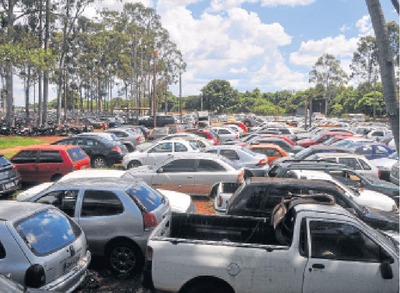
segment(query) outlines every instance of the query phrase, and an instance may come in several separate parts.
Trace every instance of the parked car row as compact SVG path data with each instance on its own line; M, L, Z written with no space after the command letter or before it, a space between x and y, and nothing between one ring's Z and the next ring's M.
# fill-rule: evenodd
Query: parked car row
M284 206L289 220L288 227L296 221L294 213L309 213L307 204L313 204L312 210L324 217L330 213L346 218L367 235L376 233L379 247L392 256L389 246L399 246L399 185L398 158L385 170L391 174L383 181L382 162L373 163L373 159L394 153L390 147L356 139L354 144L335 146L326 143L338 143L356 136L351 131L331 129L314 133L323 140L308 145L299 143L298 133L286 126L268 125L252 130L242 128L240 123L228 123L201 129L189 129L160 137L145 144L141 138L132 150L119 139L119 145L102 135L82 134L61 140L52 145L31 147L22 150L2 166L17 175L15 190L23 182L46 182L18 194L16 198L22 206L30 202L36 212L27 216L28 224L19 229L20 218L14 224L13 241L24 241L30 250L47 249L46 245L36 248L36 238L47 232L38 224L48 218L63 218L62 225L88 240L79 247L73 245L75 238L56 239L60 235L54 235L55 242L60 244L53 251L61 250L70 256L61 261L64 273L81 271L80 275L60 290L69 292L77 288L92 255L105 257L110 268L117 274L133 274L145 268L146 282L158 289L165 289L157 274L157 282L152 283L151 275L162 267L162 256L151 253L163 245L154 244L165 236L180 239L185 243L197 237L192 245L199 245L202 240L210 241L207 245L214 246L215 239L231 248L239 242L241 247L268 245L267 251L290 251L293 239L297 237L302 246L309 242L304 233L283 231L276 210ZM61 276L47 277L46 260L33 258L26 252L24 262L28 264L15 269L11 274L12 279L24 285L37 288L57 288L53 281ZM196 212L191 196L209 197L217 214L211 218L192 217ZM8 242L0 235L0 273L9 274L10 259L1 256L1 245ZM378 277L396 283L396 278L385 272L397 270L387 264ZM185 290L198 287L198 280L188 280L176 287ZM224 268L232 276L250 268L240 268L230 263ZM343 260L338 258L340 248L331 247L330 261ZM369 241L357 262L365 262L364 254L371 256ZM94 151L103 144L110 148L108 155ZM99 170L120 163L126 170ZM238 216L237 223L244 223L240 228L224 220ZM25 276L31 274L44 282L33 283ZM192 230L183 229L187 224L177 222L192 220ZM346 261L354 262L351 256L356 251L346 251ZM44 212L42 219L33 220L44 208L53 210ZM120 129L111 129L105 134L116 136ZM8 213L0 210L0 219L8 220ZM329 238L340 230L335 228L324 236ZM225 140L222 136L227 129L233 136ZM184 247L178 240L166 246ZM309 232L308 237L313 237L325 229ZM58 256L47 250L41 257ZM177 249L181 255L180 261L184 262L185 250ZM229 289L218 283L214 288ZM384 263L382 256L373 262ZM306 229L301 225L299 221L296 229ZM347 241L352 239L346 229ZM299 199L302 207L295 208ZM176 217L175 212L186 214ZM249 230L250 223L257 225ZM220 257L229 258L222 252ZM323 201L315 204L316 198ZM327 216L330 223L333 216ZM192 264L198 267L198 260Z

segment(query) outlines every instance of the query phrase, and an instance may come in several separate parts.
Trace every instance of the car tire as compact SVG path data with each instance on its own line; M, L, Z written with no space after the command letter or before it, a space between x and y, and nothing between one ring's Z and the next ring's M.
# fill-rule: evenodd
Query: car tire
M63 174L55 174L51 177L51 181L53 182L57 181L63 177Z
M108 164L106 158L101 156L98 156L93 158L92 163L91 163L93 168L103 168L108 167Z
M106 254L108 262L112 271L118 275L132 275L138 272L142 269L144 261L143 256L140 249L134 244L124 240L120 240L111 244Z
M226 284L225 284L221 281L203 279L203 280L200 281L190 285L182 291L185 293L207 293L211 292L226 293L233 293L233 290Z
M135 160L131 161L128 163L128 164L127 168L129 169L138 167L142 165L139 161Z

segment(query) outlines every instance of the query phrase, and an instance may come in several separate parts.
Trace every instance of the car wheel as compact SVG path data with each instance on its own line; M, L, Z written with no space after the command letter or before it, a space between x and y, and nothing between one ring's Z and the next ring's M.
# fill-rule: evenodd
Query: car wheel
M141 163L139 161L135 160L128 163L128 169L129 169L141 166Z
M57 181L63 177L63 175L61 174L56 174L51 177L51 181L53 182Z
M98 156L100 157L95 157L92 162L92 167L95 168L104 168L108 166L107 161L104 157Z
M112 246L108 249L107 256L108 262L112 271L117 274L132 274L136 273L140 271L143 265L143 257L141 252L139 248L133 244L126 241L118 241L110 245Z
M207 293L211 292L226 293L233 293L233 290L227 285L223 283L221 282L223 281L217 281L204 279L200 281L190 285L182 291L185 293Z

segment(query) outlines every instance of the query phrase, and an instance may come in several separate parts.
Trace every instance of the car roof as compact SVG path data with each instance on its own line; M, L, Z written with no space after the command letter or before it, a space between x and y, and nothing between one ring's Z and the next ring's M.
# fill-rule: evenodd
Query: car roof
M0 220L7 221L14 221L27 216L35 213L42 210L50 208L49 206L42 204L26 202L20 202L12 200L5 200L1 201L0 210Z
M261 143L259 144L255 144L248 147L251 148L267 148L282 149L281 147L275 144L265 143Z
M222 158L220 156L216 154L199 152L198 153L190 152L183 152L181 153L174 154L171 156L175 159L218 159Z
M130 186L143 182L143 180L139 178L132 178L126 179L128 178L112 177L104 177L98 178L94 177L92 178L73 178L57 182L50 188L56 187L81 188L94 187L97 189L124 189Z
M246 180L246 184L255 185L272 185L276 187L296 187L303 186L307 188L312 188L312 189L316 188L326 190L330 190L339 191L336 185L332 183L325 180L315 179L307 180L303 179L283 178L259 177L251 177Z
M314 156L323 158L328 157L338 157L345 158L349 157L354 158L352 157L366 159L365 156L357 154L351 153L315 153Z
M79 148L79 146L73 145L48 145L44 144L42 145L34 145L22 148L21 151L30 150L67 150L72 149Z
M290 172L297 174L297 176L301 179L313 179L324 180L328 180L332 179L332 176L329 174L322 171L316 170L291 170Z

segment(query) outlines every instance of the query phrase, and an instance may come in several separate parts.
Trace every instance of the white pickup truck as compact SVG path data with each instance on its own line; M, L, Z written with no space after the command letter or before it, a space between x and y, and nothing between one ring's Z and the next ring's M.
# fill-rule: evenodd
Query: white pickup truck
M263 218L188 214L173 214L165 219L153 232L148 242L143 280L143 286L170 292L245 292L325 292L399 292L399 257L398 244L389 237L372 228L336 204L330 205L318 203L303 203L296 204L292 201L288 204L281 204L274 210L271 222Z

